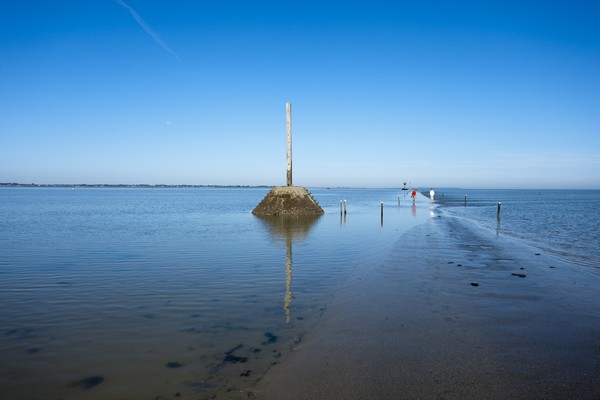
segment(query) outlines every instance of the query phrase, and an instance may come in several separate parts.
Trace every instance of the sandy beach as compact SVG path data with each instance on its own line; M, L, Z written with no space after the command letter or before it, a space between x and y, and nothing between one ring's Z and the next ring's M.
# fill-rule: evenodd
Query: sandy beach
M327 308L316 327L305 335L288 358L273 367L252 391L242 395L263 399L599 399L600 393L600 274L590 268L571 264L535 248L480 228L436 210L429 220L400 236L388 260L373 270L361 270L351 277Z

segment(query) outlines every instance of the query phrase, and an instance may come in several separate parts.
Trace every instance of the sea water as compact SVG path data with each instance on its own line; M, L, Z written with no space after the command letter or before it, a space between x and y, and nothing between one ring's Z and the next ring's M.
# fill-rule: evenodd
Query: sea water
M316 189L311 192L326 212L319 218L287 221L257 218L250 212L269 191L263 188L146 189L142 188L2 188L0 198L0 386L4 398L85 399L122 398L132 399L165 398L227 398L250 386L273 364L279 362L315 323L338 288L355 274L366 274L384 258L402 233L434 216L427 200L421 197L416 205L400 190ZM340 201L345 201L347 213L340 212Z
M600 270L600 190L489 190L437 189L435 199L444 210L456 216L466 219L498 234L510 236L575 263ZM498 219L498 203L500 203L500 215Z

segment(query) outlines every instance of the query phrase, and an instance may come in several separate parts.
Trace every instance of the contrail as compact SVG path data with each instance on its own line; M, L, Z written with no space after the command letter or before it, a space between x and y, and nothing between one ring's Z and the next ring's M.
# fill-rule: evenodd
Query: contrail
M128 11L143 30L159 45L168 52L174 57L181 63L182 62L178 54L169 47L160 37L157 33L152 30L152 29L142 18L135 10L122 0L115 0L116 3L128 10Z

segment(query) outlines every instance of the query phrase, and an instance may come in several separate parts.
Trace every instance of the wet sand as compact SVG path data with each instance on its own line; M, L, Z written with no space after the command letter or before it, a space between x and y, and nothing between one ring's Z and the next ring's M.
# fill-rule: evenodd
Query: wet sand
M387 261L374 270L363 270L353 275L327 308L315 329L307 333L286 360L272 367L258 385L242 395L262 399L600 399L600 273L589 268L573 265L533 248L441 213L401 236Z

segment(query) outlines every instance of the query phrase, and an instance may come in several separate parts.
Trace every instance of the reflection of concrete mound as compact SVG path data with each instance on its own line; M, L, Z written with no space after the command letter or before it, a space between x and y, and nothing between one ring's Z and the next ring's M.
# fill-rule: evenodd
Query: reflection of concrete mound
M320 215L324 213L323 209L319 205L305 187L292 186L285 186L281 187L274 187L260 203L256 207L251 213L261 216L290 215Z
M306 215L300 216L294 215L270 216L265 216L259 215L260 219L268 230L271 235L276 239L296 239L301 240L308 235L309 232L319 219L321 215Z

